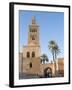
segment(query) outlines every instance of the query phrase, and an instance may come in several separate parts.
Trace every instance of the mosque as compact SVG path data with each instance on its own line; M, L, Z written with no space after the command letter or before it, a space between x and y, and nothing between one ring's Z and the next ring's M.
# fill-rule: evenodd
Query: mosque
M33 15L31 23L29 26L28 35L28 45L24 45L22 48L22 52L19 53L19 74L23 73L27 75L35 75L39 77L57 77L58 76L63 77L64 75L64 58L58 58L54 61L50 63L44 63L46 64L41 63L41 57L40 59L41 53L41 49L39 41L39 32L40 34L39 30L39 26L36 21L36 19Z

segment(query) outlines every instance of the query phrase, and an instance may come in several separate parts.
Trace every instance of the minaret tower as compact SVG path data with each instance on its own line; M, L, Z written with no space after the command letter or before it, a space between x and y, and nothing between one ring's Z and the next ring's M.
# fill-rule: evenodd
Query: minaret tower
M23 48L23 63L24 61L23 66L23 72L27 74L34 74L38 75L40 72L40 61L41 63L40 58L40 50L39 37L39 27L36 21L35 15L34 17L33 15L31 23L29 24L28 35L28 45L24 45Z
M39 45L39 27L36 22L35 16L33 16L32 19L32 21L30 25L29 25L28 38L28 45Z

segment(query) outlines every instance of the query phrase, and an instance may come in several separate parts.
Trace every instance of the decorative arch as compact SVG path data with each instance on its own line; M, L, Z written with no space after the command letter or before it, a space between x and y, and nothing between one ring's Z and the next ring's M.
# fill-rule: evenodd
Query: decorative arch
M35 36L33 34L32 36L32 40L35 40Z

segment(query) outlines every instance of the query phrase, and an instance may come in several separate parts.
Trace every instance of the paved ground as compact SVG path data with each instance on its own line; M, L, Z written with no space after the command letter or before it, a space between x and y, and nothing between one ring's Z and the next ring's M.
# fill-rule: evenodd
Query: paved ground
M35 75L28 75L24 73L23 74L19 74L19 79L26 79L37 78L41 78L39 76Z
M54 77L43 76L45 77L42 76L32 75L31 74L29 75L24 73L20 73L19 75L19 79L28 79L39 78L55 78L55 75ZM56 77L62 77L64 76L57 75Z

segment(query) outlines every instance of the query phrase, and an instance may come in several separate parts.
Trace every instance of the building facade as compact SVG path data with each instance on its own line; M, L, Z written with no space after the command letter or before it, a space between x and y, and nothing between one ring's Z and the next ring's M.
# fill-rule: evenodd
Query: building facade
M60 68L64 73L64 60L62 57L60 61L60 58L58 61L58 58L55 62L43 64L41 62L41 57L40 59L41 53L41 52L39 40L39 27L36 21L36 18L34 17L32 17L32 21L30 25L29 24L28 37L28 45L24 45L22 49L22 53L19 54L20 59L19 60L19 73L22 73L36 75L41 76L48 75L52 77L53 75L54 77L57 70L57 73Z

